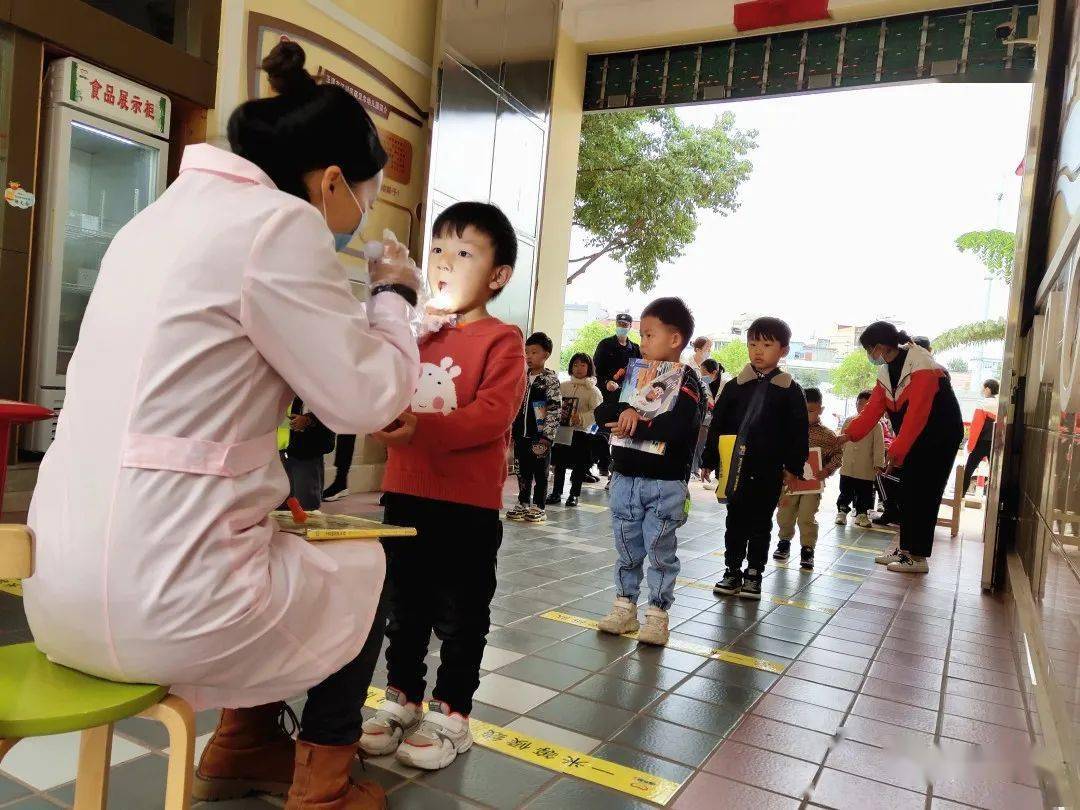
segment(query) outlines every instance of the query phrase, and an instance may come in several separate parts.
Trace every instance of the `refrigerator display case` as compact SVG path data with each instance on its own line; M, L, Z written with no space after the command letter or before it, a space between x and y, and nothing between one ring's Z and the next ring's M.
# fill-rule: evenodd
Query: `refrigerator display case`
M45 85L43 173L37 202L41 215L37 237L35 276L35 307L31 338L31 394L35 402L58 412L63 408L67 369L76 347L83 316L92 294L103 257L116 233L164 190L168 153L168 126L172 102L160 93L73 58L66 58L51 64ZM24 449L41 454L49 448L55 431L55 419L38 423L24 433Z

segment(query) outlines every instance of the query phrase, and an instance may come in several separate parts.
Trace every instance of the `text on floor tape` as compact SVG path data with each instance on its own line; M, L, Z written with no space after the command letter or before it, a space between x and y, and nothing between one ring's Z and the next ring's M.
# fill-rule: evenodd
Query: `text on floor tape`
M737 653L731 651L685 641L681 639L670 639L666 648L749 667L768 672L779 674L784 671L785 665L778 662ZM598 630L598 621L553 610L539 615L543 618L587 629ZM621 637L636 639L637 633L628 633Z
M556 772L569 775L665 806L680 788L680 783L592 756L512 729L500 727L477 719L470 719L470 729L476 743L484 747ZM365 706L377 709L384 699L384 689L369 687Z

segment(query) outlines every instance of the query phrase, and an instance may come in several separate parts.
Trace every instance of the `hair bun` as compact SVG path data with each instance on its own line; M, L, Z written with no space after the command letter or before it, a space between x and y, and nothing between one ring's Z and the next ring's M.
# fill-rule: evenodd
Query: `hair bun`
M313 78L304 68L306 57L304 50L298 43L288 40L281 40L262 61L261 67L267 74L271 88L280 95L290 95L308 92L316 86Z
M898 340L898 345L904 345L912 343L912 339L905 330L898 330L897 334Z

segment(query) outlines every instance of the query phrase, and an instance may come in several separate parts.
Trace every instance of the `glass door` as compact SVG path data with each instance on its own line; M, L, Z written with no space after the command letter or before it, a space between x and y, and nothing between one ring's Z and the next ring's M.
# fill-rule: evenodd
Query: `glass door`
M64 376L75 346L87 304L97 278L103 256L111 241L119 230L157 196L158 175L161 149L121 135L84 121L70 120L70 135L67 208L63 221L63 236L56 365L56 373Z

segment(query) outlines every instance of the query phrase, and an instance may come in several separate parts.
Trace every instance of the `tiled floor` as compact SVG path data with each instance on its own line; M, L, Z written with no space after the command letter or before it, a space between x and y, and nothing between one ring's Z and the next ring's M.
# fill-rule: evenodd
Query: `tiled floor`
M1002 762L1023 762L1032 737L1031 697L1023 692L1003 601L979 592L982 546L974 532L951 541L942 530L928 577L888 574L864 549L881 549L893 538L886 533L833 526L831 509L823 506L815 574L769 566L761 604L713 597L711 585L723 571L723 509L699 485L692 485L694 511L679 535L683 579L672 614L673 640L702 647L725 648L783 666L781 675L673 649L658 650L539 616L554 608L577 617L598 620L613 601L610 517L602 488L588 488L578 510L551 509L545 527L508 523L499 563L500 577L475 718L681 784L669 806L683 810L743 806L758 808L1023 808L1044 806L1038 778L1031 766L1004 768ZM495 807L622 809L655 806L637 798L477 746L442 773L422 774L385 759L367 762L365 772L388 788L393 810ZM26 810L70 805L76 739L69 736L22 742L0 769L0 808ZM165 777L164 732L145 720L119 724L109 806L130 810L160 807ZM0 593L0 644L29 638L18 599ZM256 798L214 805L222 810L280 806L280 800ZM202 744L216 721L212 712L198 717ZM371 510L371 498L343 501L342 510ZM375 684L385 685L385 670L379 667Z

